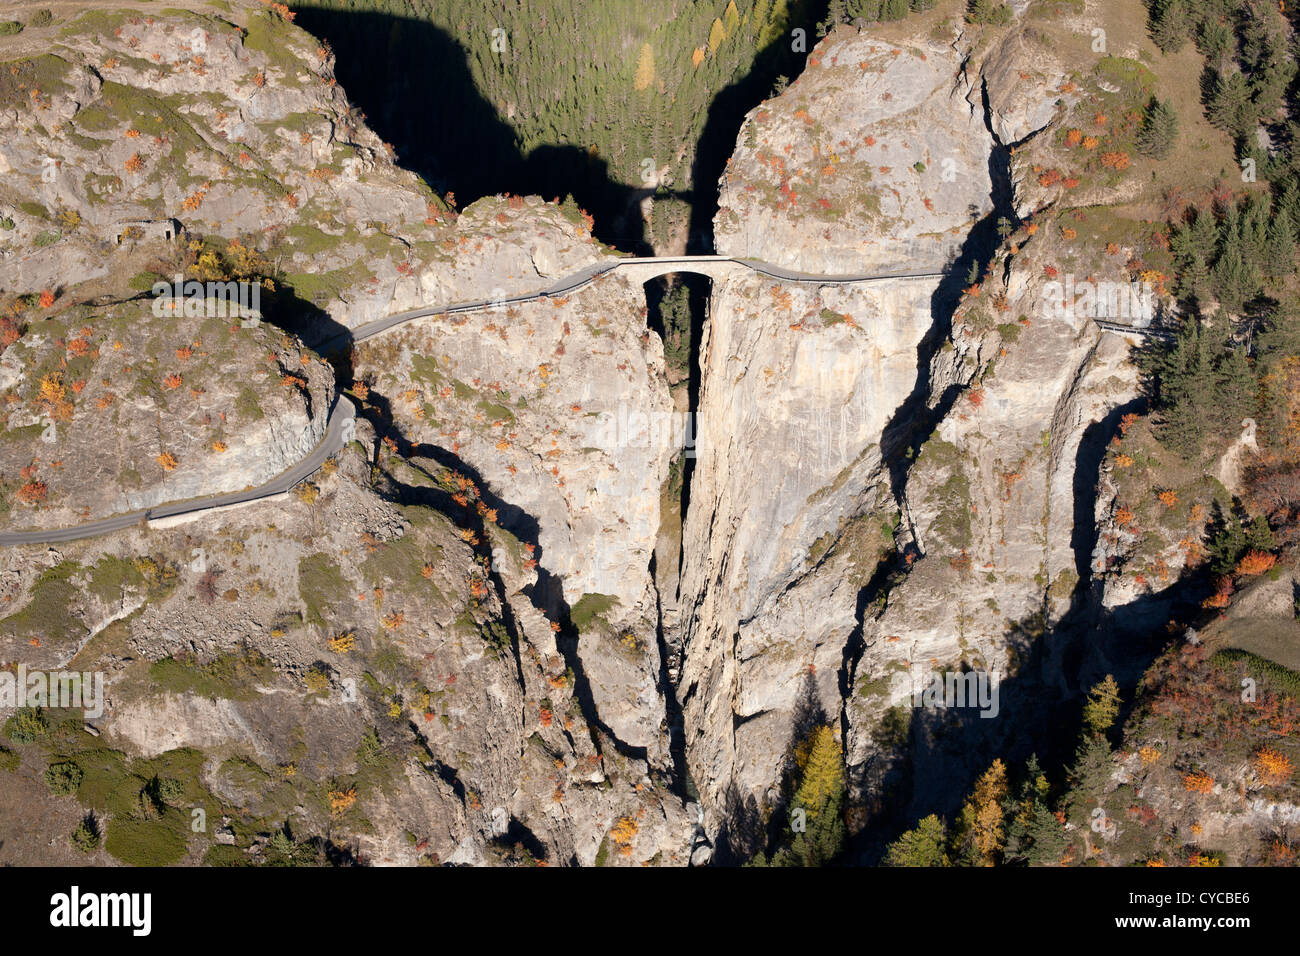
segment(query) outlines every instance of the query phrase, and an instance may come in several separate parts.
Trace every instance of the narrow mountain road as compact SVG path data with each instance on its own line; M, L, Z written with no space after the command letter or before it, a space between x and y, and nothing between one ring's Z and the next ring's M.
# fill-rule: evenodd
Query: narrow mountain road
M579 290L601 277L622 270L633 270L665 273L674 272L698 272L716 278L723 269L729 270L739 266L781 281L825 285L855 284L875 281L942 278L944 273L882 273L855 275L820 275L794 271L759 261L725 256L702 256L630 257L596 263L561 278L542 290L489 300L478 300L406 311L366 323L336 336L319 347L323 351L335 342L345 339L355 342L363 341L411 320L435 315L474 311L490 307L501 307L549 298L563 297Z
M707 255L662 257L628 257L595 263L561 278L542 290L507 297L416 309L381 318L343 332L318 347L323 352L340 339L359 343L412 320L438 315L473 311L566 296L581 289L601 277L622 270L649 277L675 272L696 272L716 278L742 267L780 281L824 285L841 285L893 280L941 279L944 273L880 273L857 275L818 275L791 270L756 260ZM0 532L0 546L67 542L120 530L150 520L193 514L254 501L286 492L316 472L327 458L337 453L353 436L355 409L350 400L339 394L332 407L324 438L306 458L275 478L259 487L207 497L160 505L62 529L41 529L17 532ZM1143 333L1147 330L1117 327L1112 330ZM1110 330L1115 323L1097 323Z
M0 546L62 543L120 530L151 520L198 513L259 500L287 492L317 471L328 458L339 451L352 438L355 410L350 400L341 395L336 397L324 437L307 457L265 484L254 488L186 501L168 503L62 529L45 529L0 533Z

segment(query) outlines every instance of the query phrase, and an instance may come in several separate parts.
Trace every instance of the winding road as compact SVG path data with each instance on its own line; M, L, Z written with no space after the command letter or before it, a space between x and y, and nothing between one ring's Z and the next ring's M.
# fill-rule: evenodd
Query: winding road
M365 341L407 322L424 317L473 311L565 296L578 291L601 277L622 270L643 280L674 272L696 272L716 278L742 267L779 281L823 285L839 285L892 280L942 279L945 273L880 273L857 275L820 275L798 272L756 260L714 255L708 256L629 257L600 261L561 278L543 290L513 296L416 309L387 316L340 333L317 347L322 353L341 339L351 342ZM315 473L327 459L338 452L353 437L355 409L350 400L338 394L331 409L325 435L309 455L289 469L259 487L160 505L60 529L41 529L0 533L0 546L61 543L100 535L151 521L201 513L269 498L286 492Z

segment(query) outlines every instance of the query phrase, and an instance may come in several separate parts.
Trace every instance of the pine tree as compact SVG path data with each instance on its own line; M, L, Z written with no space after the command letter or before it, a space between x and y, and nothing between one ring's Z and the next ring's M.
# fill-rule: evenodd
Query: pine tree
M945 848L947 840L945 823L937 816L932 814L920 820L915 828L905 833L888 846L883 862L885 866L904 867L942 867L951 865Z
M1083 823L1091 809L1097 805L1103 795L1113 770L1112 752L1109 744L1103 735L1085 734L1076 751L1076 755L1068 775L1071 787L1066 803L1069 817L1077 823Z
M1296 229L1289 210L1282 202L1275 203L1275 211L1268 226L1264 256L1265 270L1269 276L1275 279L1282 279L1294 273L1296 248L1295 237Z
M1037 757L1033 754L1027 762L1017 794L1014 815L1008 826L1007 846L1004 856L1004 862L1036 865L1056 864L1062 858L1067 842L1063 827L1048 805L1050 786L1038 763Z
M1085 729L1088 733L1100 735L1107 733L1112 727L1120 709L1120 695L1118 686L1113 676L1108 674L1103 680L1093 686L1089 693L1083 709L1083 720Z
M1251 102L1248 83L1243 75L1234 69L1226 75L1218 74L1213 89L1209 111L1211 122L1228 132L1236 139L1242 138L1255 127L1257 120L1254 106Z
M1029 846L1026 857L1029 864L1037 866L1054 865L1060 862L1068 845L1068 838L1061 822L1042 800L1036 800L1032 806L1027 824L1027 830Z
M1300 241L1300 187L1296 185L1296 180L1293 178L1286 181L1276 205L1277 216L1285 215L1293 227L1293 237L1296 241Z
M1227 312L1240 313L1246 301L1255 295L1262 283L1257 266L1246 259L1238 245L1234 243L1228 246L1211 269L1211 280L1214 294Z
M1137 150L1143 154L1156 159L1164 159L1170 152L1178 136L1179 129L1177 115L1170 105L1153 98L1148 106L1143 122L1136 139Z
M1195 316L1189 316L1178 329L1172 346L1154 358L1153 368L1158 384L1158 399L1159 419L1156 432L1162 442L1186 458L1196 457L1203 445L1205 438L1204 422L1214 419L1214 361L1221 349L1220 339Z
M1234 435L1239 431L1241 422L1245 417L1256 417L1259 385L1244 346L1226 350L1216 364L1214 417L1210 423L1210 433L1222 440Z
M1251 518L1238 503L1225 510L1216 501L1206 531L1209 542L1210 568L1217 574L1231 574L1247 551L1253 550L1267 552L1277 548L1277 539L1266 518L1262 514Z
M847 837L843 817L845 778L842 751L830 727L823 725L813 731L807 758L791 804L792 810L802 810L806 829L796 833L790 846L774 855L773 863L784 866L822 866L832 861L843 849Z
M1229 25L1215 17L1202 22L1197 37L1197 47L1209 62L1219 67L1228 56L1234 44L1234 37Z
M971 796L963 806L956 825L954 839L958 858L963 865L992 866L999 862L1005 841L1005 806L1009 792L1006 768L1001 759L995 759L992 765L978 780Z
M1152 38L1161 51L1167 54L1177 52L1185 43L1189 35L1189 30L1187 12L1183 0L1158 0L1152 5L1150 31Z

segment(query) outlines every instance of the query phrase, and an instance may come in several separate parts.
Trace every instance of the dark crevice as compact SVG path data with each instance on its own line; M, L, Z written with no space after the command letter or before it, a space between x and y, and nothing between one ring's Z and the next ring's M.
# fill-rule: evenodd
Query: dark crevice
M952 331L952 320L965 287L986 277L1001 244L998 221L1005 218L1014 229L1019 221L1015 211L1010 165L1011 149L1000 142L992 128L987 86L980 80L984 123L993 143L987 162L991 186L989 212L974 224L931 297L932 325L917 347L917 378L912 391L891 417L883 432L881 444L883 458L888 464L892 492L898 505L903 509L906 478L912 462L937 425L948 415L966 386L954 383L946 387L932 407L928 405L933 386L931 377L933 362Z
M670 670L673 657L666 639L663 623L662 600L656 588L656 625L655 636L659 658L658 689L664 701L670 759L672 768L672 792L683 800L697 799L697 791L690 777L686 756L684 717L682 708ZM652 554L649 571L652 581L656 580L656 559Z

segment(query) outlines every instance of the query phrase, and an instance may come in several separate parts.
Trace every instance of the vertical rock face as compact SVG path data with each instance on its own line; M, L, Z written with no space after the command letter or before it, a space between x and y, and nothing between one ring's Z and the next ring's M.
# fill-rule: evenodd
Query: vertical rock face
M685 649L681 686L690 767L711 822L717 825L727 792L767 799L791 745L797 715L838 713L841 665L858 623L860 597L892 539L894 507L880 449L886 427L916 386L918 346L931 325L936 280L900 280L818 288L756 279L733 279L716 289L702 351L698 431L700 453L691 482L680 593ZM905 51L868 37L840 32L818 46L805 73L786 93L748 115L724 183L715 227L719 251L825 275L937 271L956 253L974 220L991 209L988 158L992 140L971 104L958 53L939 45Z
M1138 377L1123 339L1102 332L1086 317L1052 318L1042 312L1043 264L1056 251L1048 243L1021 254L1002 282L989 282L980 295L1001 296L1021 321L980 329L985 317L973 299L958 309L951 338L934 358L932 395L954 388L962 390L908 473L902 498L913 558L907 576L890 589L886 603L864 624L863 647L845 703L848 764L859 771L864 798L882 785L883 768L870 765L890 726L882 719L894 706L912 714L913 669L997 671L1004 679L1000 720L979 721L981 739L1030 746L1045 729L1016 719L1016 707L1029 696L1044 699L1069 695L1058 647L1033 642L1077 607L1089 574L1092 495L1099 452L1088 430L1135 394ZM944 775L960 777L985 759L985 752L959 753L915 727L912 782L918 792L942 791Z
M1035 150L1021 149L1004 173L1005 144L1029 142L1056 115L1058 64L1021 31L976 57L958 43L902 49L842 29L819 44L798 83L748 116L724 184L716 226L719 250L823 274L945 270L966 285L969 266L984 263L983 282L960 297L956 287L923 280L820 288L734 280L716 288L701 357L699 456L691 481L680 592L685 660L680 688L689 761L712 834L734 827L736 800L777 804L782 768L796 736L813 719L841 730L857 804L869 813L897 795L938 792L984 757L949 751L966 740L1032 741L1036 731L1006 719L945 741L909 725L912 667L1027 672L1039 695L1072 694L1059 645L1034 638L1088 603L1101 423L1135 395L1137 380L1124 340L1103 334L1086 315L1055 316L1043 307L1045 281L1071 253L1057 236L1013 223L1055 199L1036 190ZM910 789L896 792L886 754L901 745L912 753ZM1118 260L1089 264L1093 278L1128 283ZM1021 700L1011 688L1003 710L1014 715Z
M483 311L423 318L358 346L355 367L375 395L384 395L396 429L417 449L436 446L446 451L483 485L496 520L529 548L528 589L536 604L558 622L568 615L580 634L572 663L589 683L599 721L622 743L664 758L664 703L658 687L657 600L650 565L660 521L660 498L672 452L672 411L659 342L645 332L642 288L618 278L605 278L572 295ZM541 217L531 225L547 250L563 244L564 232L543 230ZM473 295L448 290L452 301Z
M658 500L668 467L671 411L661 354L646 337L636 301L641 291L609 278L564 300L541 300L493 310L423 318L359 346L356 370L391 399L394 419L412 442L444 445L479 473L487 486L501 497L500 520L537 545L537 564L556 579L557 595L570 608L588 594L616 597L612 618L655 616L648 566L659 521Z
M684 561L680 590L686 650L681 686L691 770L708 806L715 807L732 783L749 793L772 784L791 741L791 719L802 697L817 697L826 708L836 709L838 672L846 640L853 630L859 592L874 569L882 541L881 523L892 511L882 479L880 441L889 417L913 387L917 344L929 324L929 286L923 282L899 280L845 287L784 286L758 278L732 278L716 290L702 351L697 456L684 535Z

